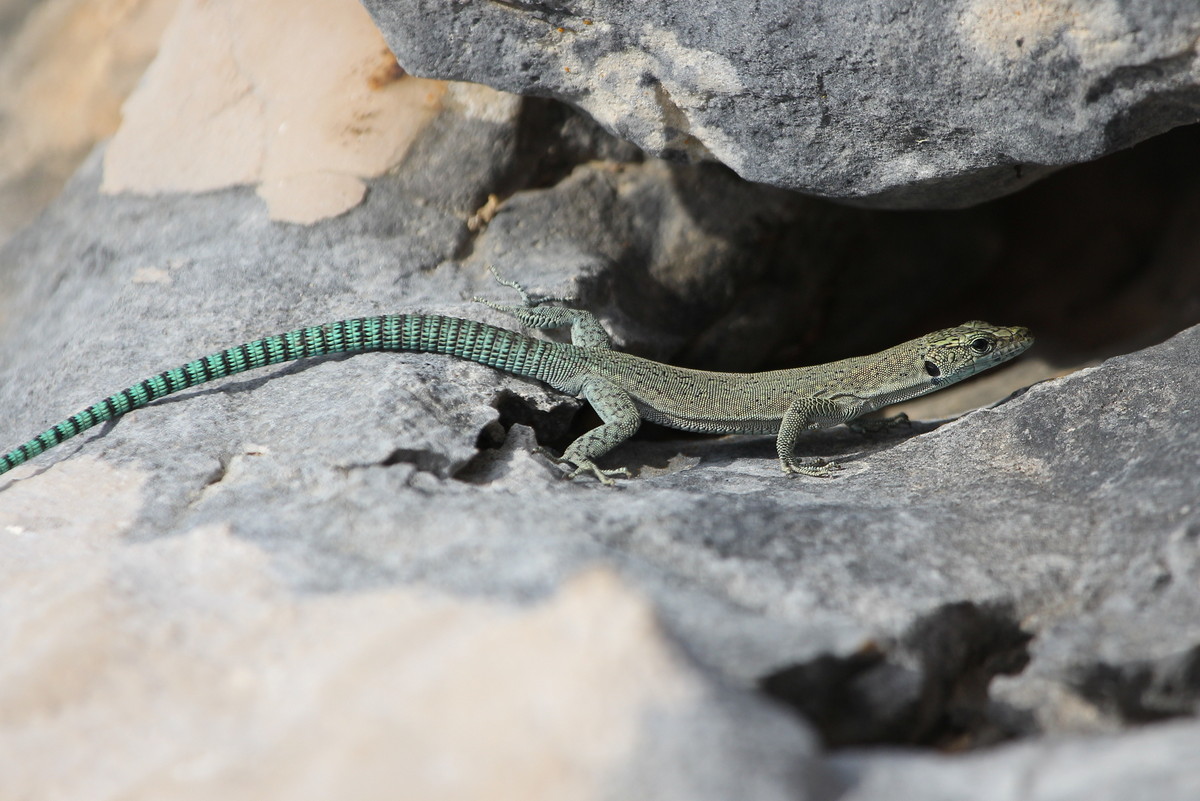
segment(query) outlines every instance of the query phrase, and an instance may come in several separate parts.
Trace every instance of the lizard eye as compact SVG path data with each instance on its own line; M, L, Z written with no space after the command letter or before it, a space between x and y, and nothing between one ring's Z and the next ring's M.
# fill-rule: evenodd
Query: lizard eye
M941 371L939 367L931 361L926 360L924 363L925 372L931 377L936 378L941 375Z
M969 346L974 353L981 355L986 354L992 350L993 344L990 340L983 338L978 338L970 342Z

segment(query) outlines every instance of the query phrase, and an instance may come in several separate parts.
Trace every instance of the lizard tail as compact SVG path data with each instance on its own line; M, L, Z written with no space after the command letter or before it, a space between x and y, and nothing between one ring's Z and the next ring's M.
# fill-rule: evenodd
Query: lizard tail
M475 321L437 315L400 314L351 319L295 330L229 348L155 375L87 407L0 457L0 475L95 425L118 418L161 397L220 378L266 366L316 356L377 351L426 352L448 354L517 375L541 379L546 372L546 357L550 344L522 334Z

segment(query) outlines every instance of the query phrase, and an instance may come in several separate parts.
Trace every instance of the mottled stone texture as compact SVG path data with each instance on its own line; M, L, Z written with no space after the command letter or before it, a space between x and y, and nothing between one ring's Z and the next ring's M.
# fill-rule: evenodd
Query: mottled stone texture
M639 474L613 490L562 475L544 455L595 423L578 401L475 365L433 355L367 354L277 366L174 395L64 444L0 479L0 798L65 799L449 798L644 799L648 801L974 799L1182 799L1199 795L1200 609L1200 430L1195 424L1200 385L1200 130L1186 130L968 211L892 212L852 208L745 181L721 165L651 159L564 104L454 84L395 169L368 181L363 204L308 226L274 223L251 187L149 197L101 194L104 149L96 150L47 213L0 248L0 448L13 445L93 401L158 371L251 338L334 319L399 311L443 312L512 325L472 296L512 297L489 277L489 263L538 292L579 295L627 350L696 367L764 370L861 354L969 317L1032 326L1039 342L1011 371L971 385L953 402L976 412L871 436L835 429L802 439L801 455L836 456L848 469L836 480L783 478L769 437L692 438L648 426L607 460ZM1022 24L1045 23L1041 49L1070 38L1044 4L1023 7ZM483 13L462 3L430 6L429 16ZM887 165L888 130L863 135ZM747 41L747 64L768 48Z
M1120 734L1133 724L1195 715L1200 637L1199 436L1193 424L1200 328L1190 328L1164 343L1034 387L1011 401L951 423L871 438L836 430L803 440L803 455L837 455L849 468L839 480L788 480L778 473L771 438L642 438L612 455L641 475L614 490L566 480L533 446L568 439L577 402L478 366L434 356L374 354L274 367L170 398L63 445L5 477L0 492L6 636L22 656L5 660L0 728L15 790L39 784L38 742L76 754L65 788L142 781L155 798L183 797L178 775L229 798L296 789L271 777L318 776L363 798L415 768L388 749L414 727L435 730L419 779L438 785L440 765L475 765L455 779L465 788L493 786L491 738L512 748L524 798L561 798L566 790L657 799L893 797L891 787L916 782L907 798L964 797L1013 766L1053 786L1069 775L1074 799L1112 788L1117 774L1165 799L1197 777L1195 761L1163 761L1155 783L1145 783L1146 744L1194 740L1194 722L1148 736ZM747 367L768 358L803 362L813 347L785 341L797 303L834 310L784 281L784 263L810 265L816 277L850 241L865 265L921 252L911 227L937 223L801 204L712 168L640 161L580 117L543 107L484 97L467 115L451 109L429 126L400 170L372 182L363 206L310 228L271 223L250 189L154 198L101 196L98 153L47 214L0 251L10 293L0 375L1 438L7 446L142 376L242 340L324 320L412 308L508 322L468 298L500 295L486 264L547 293L577 292L633 348L677 361ZM832 761L814 744L813 729L826 745L980 746L1049 733L1073 737L1068 748L1009 745L963 759L861 751ZM176 721L170 749L149 738L74 737L127 718ZM586 734L557 752L569 767L560 784L544 784L548 743L535 738L558 727ZM942 244L944 259L998 235L983 216ZM1088 754L1104 755L1107 773L1079 777ZM297 736L305 727L345 732L334 740ZM95 664L104 669L47 674L52 665ZM840 297L847 310L872 290L864 285ZM595 667L588 682L564 682L583 663ZM38 728L49 703L61 729ZM599 566L610 579L577 583Z
M961 207L1014 191L1059 166L1086 161L1200 118L1200 7L1192 0L939 0L915 3L910 0L552 0L464 0L364 0L404 68L420 75L482 82L508 91L554 97L581 107L610 130L657 156L673 159L716 159L753 181L871 206L901 208Z

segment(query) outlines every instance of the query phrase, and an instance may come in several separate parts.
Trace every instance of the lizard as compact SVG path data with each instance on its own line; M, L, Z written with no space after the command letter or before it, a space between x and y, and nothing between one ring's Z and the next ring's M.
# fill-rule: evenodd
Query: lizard
M635 434L644 419L680 430L713 434L775 434L780 467L785 474L825 478L840 470L838 463L821 460L802 464L792 453L800 433L850 422L879 408L934 392L1018 356L1034 342L1028 328L995 326L976 320L934 332L873 354L812 366L753 373L712 372L673 366L613 349L609 336L593 313L563 305L573 299L534 295L490 269L497 282L520 293L522 304L504 304L478 297L473 299L538 330L570 327L571 343L549 341L477 321L435 314L396 314L350 319L298 329L225 349L145 379L82 410L0 457L0 475L93 426L116 419L166 395L249 370L310 357L384 351L446 354L544 383L558 391L585 399L599 415L602 424L576 438L558 459L570 468L569 479L589 472L605 485L631 475L627 468L603 469L595 462Z

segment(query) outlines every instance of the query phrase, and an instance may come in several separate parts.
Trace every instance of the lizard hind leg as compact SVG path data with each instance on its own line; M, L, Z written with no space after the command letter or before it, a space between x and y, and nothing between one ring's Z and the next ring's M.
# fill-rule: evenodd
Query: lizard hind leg
M612 349L611 340L594 315L589 311L559 306L549 306L544 304L574 302L573 298L532 295L519 283L503 279L492 265L488 267L499 284L515 290L521 295L522 304L504 304L480 297L472 298L477 302L513 317L530 328L545 330L570 326L572 344L582 347Z
M628 393L610 382L596 378L588 378L584 384L582 394L601 418L603 424L578 437L564 452L562 461L574 465L574 470L568 475L569 479L590 471L604 485L613 485L612 476L631 477L627 468L605 470L597 466L594 461L631 437L640 428L641 418L635 405Z
M829 400L811 397L799 397L791 404L782 419L776 442L782 472L789 475L803 475L822 478L831 477L843 468L838 463L821 460L805 464L798 461L793 452L796 441L802 432L834 425L845 420L849 411Z

